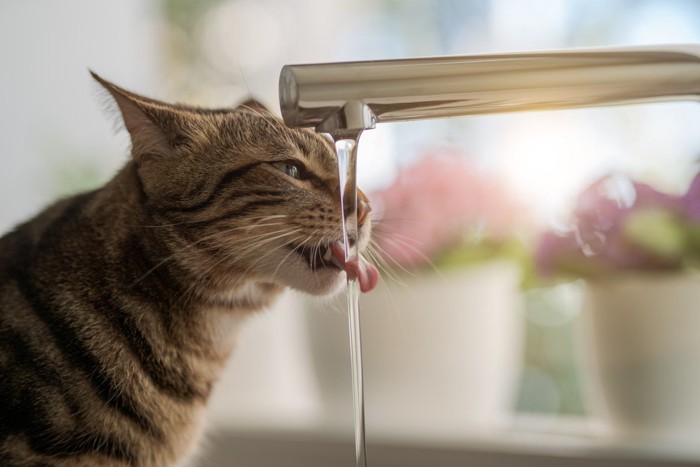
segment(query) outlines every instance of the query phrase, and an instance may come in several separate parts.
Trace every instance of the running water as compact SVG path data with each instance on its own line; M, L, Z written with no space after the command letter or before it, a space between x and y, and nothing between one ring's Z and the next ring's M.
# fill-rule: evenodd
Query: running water
M351 358L353 393L356 467L366 467L364 393L361 342L358 275L347 268L347 299ZM345 264L354 264L360 266L360 261L357 238L358 229L357 216L356 165L356 153L360 132L350 138L342 138L334 136L338 160L341 211L343 222L343 237L345 260Z

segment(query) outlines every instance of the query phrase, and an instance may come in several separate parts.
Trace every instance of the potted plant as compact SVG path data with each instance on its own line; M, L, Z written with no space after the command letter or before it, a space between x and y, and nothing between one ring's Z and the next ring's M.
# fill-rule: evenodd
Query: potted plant
M367 422L369 432L394 436L460 438L477 428L502 426L509 418L517 381L521 353L520 290L520 268L514 259L521 252L513 233L528 223L527 212L495 177L480 172L466 161L462 154L443 150L433 152L400 172L392 185L371 195L374 216L375 259L380 265L383 280L377 290L362 296L361 303ZM332 372L327 350L321 358L325 360L325 376L332 375L331 385L347 377ZM329 331L331 324L323 324L316 315L311 326Z
M573 211L571 227L567 231L543 233L535 253L536 264L540 273L551 278L579 278L585 280L586 300L584 307L584 353L590 372L589 399L591 412L604 419L617 436L635 439L660 440L695 443L700 435L700 295L700 175L697 175L683 195L673 195L661 192L648 185L622 177L608 176L599 180L582 192Z

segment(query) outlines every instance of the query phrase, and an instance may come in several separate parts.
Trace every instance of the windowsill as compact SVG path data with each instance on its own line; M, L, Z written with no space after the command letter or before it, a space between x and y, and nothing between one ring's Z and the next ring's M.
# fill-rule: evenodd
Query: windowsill
M700 446L678 445L650 441L638 442L615 440L605 434L603 427L584 419L556 419L533 416L520 416L514 427L508 430L480 431L467 438L452 438L442 435L433 437L415 436L410 433L374 434L370 425L367 431L368 466L435 467L465 465L504 467L592 466L599 467L635 465L642 467L683 466L698 465L700 461ZM354 452L352 431L309 426L302 428L263 426L222 428L211 436L210 451L204 455L205 465L213 467L220 466L319 466L353 465Z

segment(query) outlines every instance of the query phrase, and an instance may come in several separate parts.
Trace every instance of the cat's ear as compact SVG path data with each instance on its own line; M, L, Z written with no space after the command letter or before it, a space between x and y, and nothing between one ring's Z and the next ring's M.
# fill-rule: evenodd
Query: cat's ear
M235 110L240 111L252 113L263 116L272 116L273 114L267 108L267 107L256 99L250 98L237 106Z
M143 97L125 90L104 79L90 70L91 75L110 93L120 110L124 126L130 135L132 144L132 153L135 159L139 160L146 155L156 155L167 156L172 154L174 146L179 136L177 110L167 104Z

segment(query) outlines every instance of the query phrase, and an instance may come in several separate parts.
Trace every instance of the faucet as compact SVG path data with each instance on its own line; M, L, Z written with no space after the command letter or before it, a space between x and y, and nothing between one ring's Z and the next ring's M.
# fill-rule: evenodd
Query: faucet
M294 65L285 65L281 72L279 84L280 107L284 121L289 127L314 127L317 131L335 134L356 133L373 128L378 123L434 118L511 112L573 108L673 100L700 100L700 45L659 45L629 47L576 49L561 51L485 54L406 59Z

